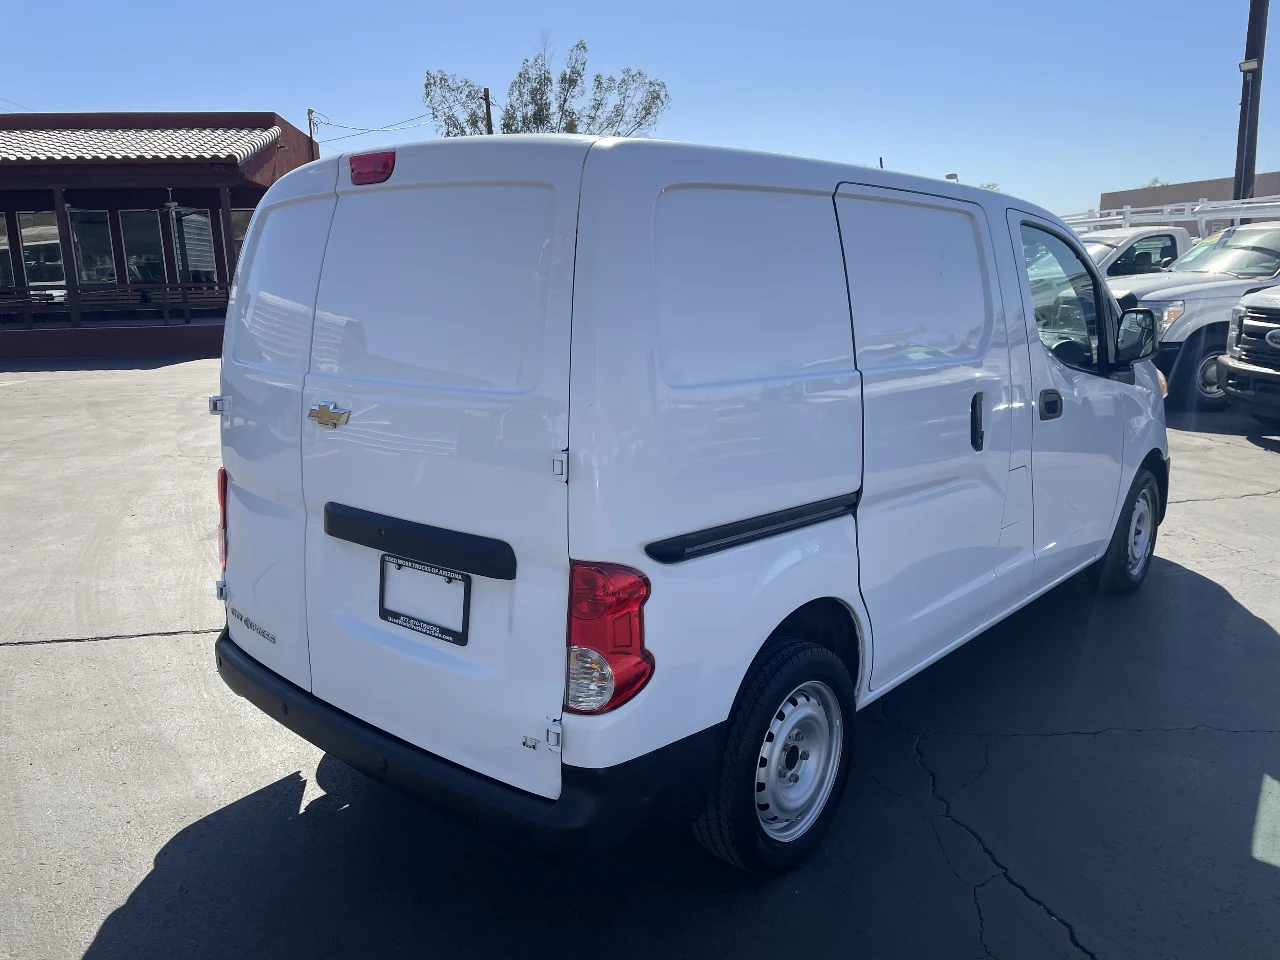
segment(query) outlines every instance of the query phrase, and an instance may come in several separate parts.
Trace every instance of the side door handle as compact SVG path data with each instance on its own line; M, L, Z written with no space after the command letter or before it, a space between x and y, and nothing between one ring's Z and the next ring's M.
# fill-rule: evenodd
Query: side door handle
M984 392L980 391L973 395L971 402L970 418L971 436L971 445L974 451L982 451L984 444L983 415Z
M1039 416L1041 420L1051 420L1060 418L1063 414L1064 406L1062 395L1056 390L1046 389L1039 394Z

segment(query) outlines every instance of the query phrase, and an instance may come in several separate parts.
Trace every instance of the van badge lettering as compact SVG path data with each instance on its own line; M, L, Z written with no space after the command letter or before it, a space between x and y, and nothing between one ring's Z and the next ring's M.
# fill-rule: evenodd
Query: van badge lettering
M262 637L272 644L277 642L275 636L270 633L262 627L241 613L233 607L229 607L230 614L248 629Z
M333 429L340 425L345 425L349 420L350 410L343 408L330 400L312 405L308 414L308 418L316 421L319 425Z

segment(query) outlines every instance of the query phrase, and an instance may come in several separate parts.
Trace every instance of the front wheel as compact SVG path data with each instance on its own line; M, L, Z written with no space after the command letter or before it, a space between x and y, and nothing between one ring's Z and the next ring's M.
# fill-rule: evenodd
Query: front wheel
M816 847L831 820L847 780L853 745L852 734L856 693L845 664L831 650L808 641L783 637L774 639L748 675L731 714L721 770L694 829L696 838L712 853L739 868L758 873L777 873L796 866Z
M1154 475L1146 469L1139 469L1106 553L1089 571L1090 578L1104 588L1114 593L1123 594L1136 590L1146 578L1154 552L1160 514L1160 490Z
M1225 352L1225 343L1207 338L1199 340L1200 346L1193 362L1188 362L1178 378L1178 383L1171 386L1171 399L1175 406L1185 410L1204 412L1223 409L1227 404L1227 396L1219 380L1218 360ZM1196 349L1196 340L1188 339L1183 349Z

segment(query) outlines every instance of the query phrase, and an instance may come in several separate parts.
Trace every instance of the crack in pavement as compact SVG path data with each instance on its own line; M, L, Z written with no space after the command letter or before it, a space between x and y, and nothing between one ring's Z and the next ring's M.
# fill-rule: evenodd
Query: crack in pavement
M987 957L996 960L985 939L985 919L979 897L979 892L995 879L994 875L981 883L972 886L973 901L978 918L979 930L978 929L980 943Z
M974 784L983 776L985 775L989 767L990 759L991 743L989 738L984 736L979 738L983 748L983 759L982 764L977 773L958 787L954 789L947 794L948 797L953 797Z
M0 647L17 647L71 643L85 643L109 640L134 639L152 637L167 637L221 633L222 627L215 628L149 632L130 634L109 635L88 637L41 639L10 641L0 641Z
M940 850L949 868L958 881L971 887L971 892L978 923L979 942L984 952L985 957L991 960L996 960L985 939L985 916L978 895L979 891L997 877L1000 873L993 873L979 883L972 883L964 878L953 862L942 837L938 830L937 824L940 817L936 815L931 815L929 822Z
M1212 497L1179 499L1170 499L1167 505L1190 503L1213 502L1227 500L1235 500L1256 497L1269 497L1280 493L1280 488L1272 490L1231 495L1224 495Z
M1034 895L1027 887L1012 876L1009 870L997 856L978 831L953 813L950 799L954 794L943 794L939 791L936 774L925 759L922 748L924 734L917 733L885 712L882 705L880 713L884 719L914 737L913 747L917 764L929 777L931 796L942 805L943 810L940 816L950 821L973 839L991 864L1008 883L1065 930L1071 943L1084 955L1094 960L1098 960L1097 955L1081 943L1073 925L1053 911L1045 902ZM980 935L985 932L985 923L978 897L978 890L993 880L994 876L974 886L974 901L979 913ZM953 872L965 883L952 863L935 827L934 832L942 852ZM984 939L982 948L987 949Z
M1046 914L1064 928L1072 944L1082 953L1093 960L1098 960L1097 955L1081 943L1072 924L1058 915L1043 901L1033 895L1027 887L1012 877L1009 870L999 859L977 831L952 813L950 795L939 794L936 775L925 759L921 747L924 735L915 734L914 749L918 765L929 775L931 794L943 805L944 811L942 815L971 836L991 863L1009 883ZM993 877L974 887L974 901L979 910L980 935L985 927L977 894L980 888L991 882ZM906 732L911 732L907 727L900 725ZM944 858L947 851L943 848ZM987 950L984 938L983 945Z

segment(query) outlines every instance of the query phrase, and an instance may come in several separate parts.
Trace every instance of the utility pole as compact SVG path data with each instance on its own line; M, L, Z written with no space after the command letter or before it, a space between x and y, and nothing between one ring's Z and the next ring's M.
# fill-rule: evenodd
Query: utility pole
M317 159L315 155L316 151L315 137L314 108L308 108L307 112L309 147L309 159L313 160Z
M485 107L485 118L487 134L492 135L494 131L493 127L490 96L490 92L488 87L483 87L483 96Z
M1240 200L1254 197L1257 138L1263 60L1269 4L1269 0L1250 0L1249 15L1244 59L1238 66L1243 75L1233 199Z

